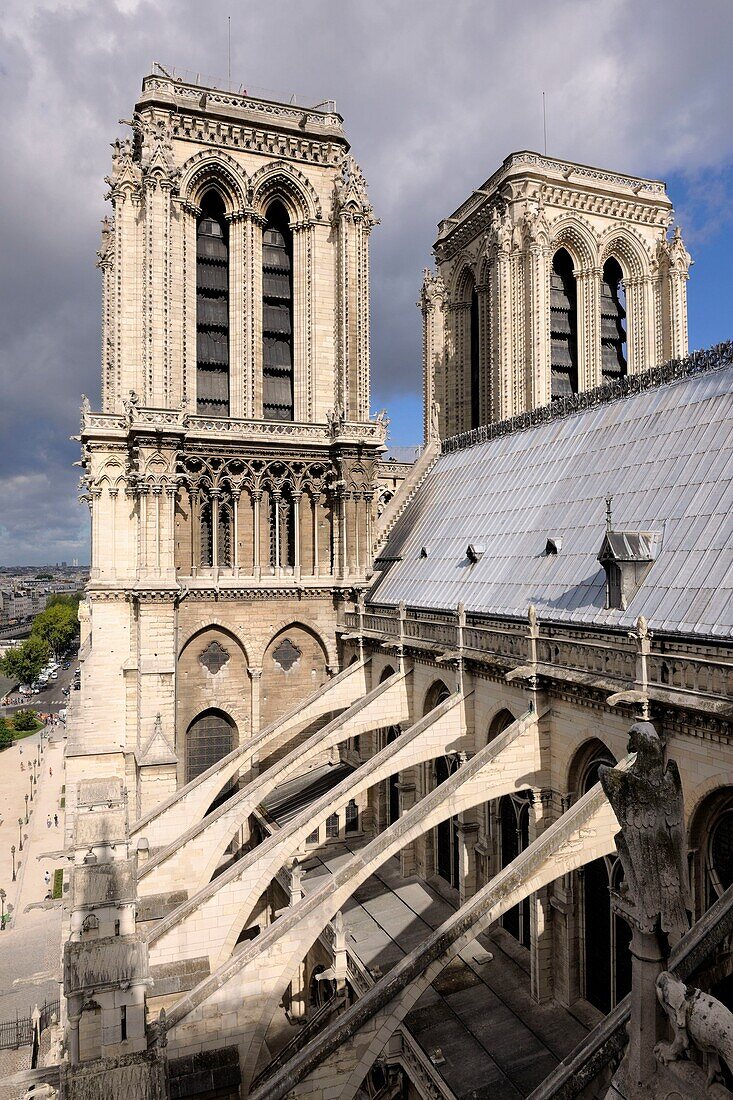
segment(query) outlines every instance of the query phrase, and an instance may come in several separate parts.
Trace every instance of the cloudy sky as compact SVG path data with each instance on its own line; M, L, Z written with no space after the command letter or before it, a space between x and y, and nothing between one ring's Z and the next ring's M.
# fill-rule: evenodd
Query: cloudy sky
M437 224L514 149L542 147L542 90L548 101L548 152L553 155L666 179L696 265L690 281L690 343L696 348L733 335L730 322L733 174L733 3L729 0L398 0L210 0L203 4L185 0L6 0L0 28L0 72L5 110L0 238L0 565L88 559L88 511L76 503L76 448L67 438L77 430L80 393L99 403L100 286L94 263L112 140L120 133L119 118L129 117L144 74L153 60L220 78L227 73L227 14L232 16L232 80L282 96L335 97L382 223L372 234L373 406L389 408L396 443L420 440L420 327L415 303Z

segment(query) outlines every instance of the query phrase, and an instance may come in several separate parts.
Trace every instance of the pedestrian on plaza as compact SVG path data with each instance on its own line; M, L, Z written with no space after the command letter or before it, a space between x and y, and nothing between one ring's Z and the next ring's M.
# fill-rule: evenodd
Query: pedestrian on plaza
M54 826L57 827L58 827L58 815L56 812L54 815Z
M21 760L20 768L21 772L24 772L25 770L24 764Z
M51 828L51 818L50 813L47 817L47 828Z
M23 751L23 749L22 745L19 745L19 752L22 757Z
M52 768L50 766L49 771L49 775L52 776L53 774Z
M44 880L47 887L50 883L51 877L50 873L47 869L44 874Z

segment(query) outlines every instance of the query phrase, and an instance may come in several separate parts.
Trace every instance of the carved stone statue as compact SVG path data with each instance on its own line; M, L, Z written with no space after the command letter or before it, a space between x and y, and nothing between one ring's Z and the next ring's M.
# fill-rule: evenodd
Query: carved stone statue
M649 721L634 723L629 732L628 750L637 754L635 762L627 772L608 767L600 767L600 781L622 828L615 839L625 875L620 893L630 902L632 916L642 932L654 933L659 928L666 933L673 946L688 929L689 889L685 847L683 793L678 768L673 760L664 765L664 748L655 728Z
M429 427L430 429L430 440L438 440L440 437L440 403L434 400L431 402Z
M667 970L659 975L656 984L657 997L673 1028L674 1038L672 1043L658 1043L655 1048L656 1057L663 1064L686 1058L691 1045L708 1055L708 1086L717 1081L722 1081L720 1058L724 1060L729 1069L733 1074L733 1013L717 999L696 988L688 988Z

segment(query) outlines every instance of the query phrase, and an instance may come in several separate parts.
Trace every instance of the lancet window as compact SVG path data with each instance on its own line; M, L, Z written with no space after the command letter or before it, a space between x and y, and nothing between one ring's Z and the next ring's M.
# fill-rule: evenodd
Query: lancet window
M263 415L265 419L292 421L294 416L293 371L293 330L292 237L286 212L280 203L276 202L269 209L262 242L262 290L263 294L262 317L263 363Z
M470 425L472 429L479 427L481 422L480 405L480 364L479 341L479 314L477 289L474 285L471 292L469 318L470 330L469 339L470 361L470 384L471 388L470 399Z
M273 570L293 568L295 560L295 511L292 496L288 488L284 487L281 491L272 491L269 495L269 555L270 565Z
M618 856L598 858L585 866L581 875L582 887L584 994L587 1000L601 1011L607 1014L629 991L631 982L630 955L629 951L630 931L625 921L613 911L610 891L619 889L623 876L623 869ZM587 768L582 779L581 793L586 793L598 782L600 764L614 764L613 757L597 757Z
M216 191L210 191L203 197L197 232L197 413L224 418L229 415L229 273L228 236L223 204Z
M200 566L205 567L217 566L227 568L233 566L234 516L233 510L234 504L227 492L221 492L211 497L205 496L202 500L200 510Z
M550 279L550 327L551 349L551 396L552 400L578 393L578 342L577 319L577 290L572 258L566 250L561 248L554 254Z
M601 290L601 368L603 381L610 381L624 376L627 372L626 298L622 272L617 260L611 256L603 266Z
M502 869L507 866L529 845L529 814L531 799L530 792L525 791L518 794L505 795L500 801L499 812ZM525 947L530 947L530 912L531 898L526 898L505 913L502 919L502 926Z

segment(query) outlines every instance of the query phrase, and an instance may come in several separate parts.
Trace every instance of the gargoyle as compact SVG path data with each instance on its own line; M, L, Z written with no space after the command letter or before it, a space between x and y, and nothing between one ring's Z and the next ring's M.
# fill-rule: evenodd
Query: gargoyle
M696 988L689 988L667 971L663 971L656 980L656 990L658 999L672 1025L674 1036L673 1043L659 1042L655 1047L655 1054L659 1062L664 1064L686 1058L691 1045L708 1055L708 1086L717 1081L722 1081L720 1058L724 1060L729 1069L733 1074L733 1013L717 999Z

